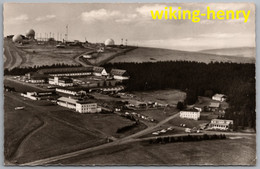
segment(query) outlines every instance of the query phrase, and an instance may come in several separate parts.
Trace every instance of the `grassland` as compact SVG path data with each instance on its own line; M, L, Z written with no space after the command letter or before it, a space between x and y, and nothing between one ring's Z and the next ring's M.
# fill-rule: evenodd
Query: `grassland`
M80 64L78 63L74 60L74 58L82 53L88 52L91 50L89 49L78 47L68 47L63 49L57 48L53 45L38 45L34 43L33 44L29 44L22 46L14 44L11 40L5 39L4 40L4 68L11 69L12 69L16 67L29 67L45 65L50 65L54 64L63 63L69 65L76 65Z
M119 165L117 164L126 165L254 165L256 162L256 147L255 136L246 136L237 139L215 140L195 142L182 142L166 144L157 144L149 145L151 144L134 143L130 145L123 145L119 146L96 152L86 154L81 156L68 159L61 161L58 163L66 164L83 165L81 164L96 165Z
M21 163L26 162L29 160L35 160L61 154L79 149L101 144L104 143L105 139L96 135L90 131L86 131L80 130L75 126L66 121L63 121L57 118L51 116L47 110L49 109L53 109L52 105L47 106L42 102L26 101L19 101L19 96L12 96L8 93L5 93L5 104L5 114L5 159L17 163ZM17 106L25 106L25 110L13 110ZM33 106L25 105L24 102L32 102ZM45 105L44 107L41 105Z
M13 93L5 92L5 158L6 162L17 163L23 163L62 154L102 144L107 142L107 138L113 139L120 138L137 132L147 127L142 123L136 127L126 132L118 134L117 129L133 123L134 122L115 114L80 114L62 107L58 106L47 101L34 101L22 98L18 93ZM14 110L14 108L20 106L24 106L25 110Z
M17 92L33 92L31 91L39 92L44 90L44 89L36 87L35 85L26 83L24 82L13 80L11 78L5 77L4 80L4 85L11 87L14 87Z
M29 46L23 46L17 47L21 50L30 55L30 61L25 63L21 65L21 67L25 67L46 65L50 65L58 63L62 63L70 65L76 65L79 63L75 62L74 57L88 51L88 49L77 47L57 48L53 45L31 45Z
M229 48L213 49L199 51L202 53L214 54L219 55L236 56L252 58L256 58L256 48L254 47L243 47L239 48Z
M213 54L194 52L181 51L175 50L152 48L151 48L140 47L136 49L118 57L117 57L109 62L111 63L124 62L135 62L139 63L146 62L170 61L191 61L208 63L213 62L226 62L245 63L255 63L255 59L254 58L250 58L235 56L237 57L231 56L219 55Z
M81 114L75 113L71 111L61 110L57 111L52 111L52 114L56 117L61 119L62 120L67 121L71 123L76 124L82 128L84 130L88 130L92 132L99 133L101 136L106 137L110 137L110 136L118 138L131 134L131 131L121 134L117 134L117 129L128 125L131 125L133 122L127 119L122 117L115 114ZM145 128L145 126L144 125L140 125L134 132L136 132L140 130Z
M168 89L170 90L164 90L150 91L134 92L135 95L143 100L148 100L153 102L157 102L162 104L177 105L178 101L183 101L186 97L186 93L178 90L172 90Z

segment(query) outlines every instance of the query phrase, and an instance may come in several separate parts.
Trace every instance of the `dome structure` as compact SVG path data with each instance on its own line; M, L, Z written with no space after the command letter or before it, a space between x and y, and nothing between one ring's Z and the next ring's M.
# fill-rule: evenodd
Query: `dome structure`
M115 44L114 40L110 38L111 39L107 39L105 42L105 46L111 46L115 45Z
M21 42L23 40L22 35L18 34L14 36L13 35L12 41L15 42Z
M29 29L26 33L26 37L28 37L30 39L34 39L35 35L35 31L33 29Z

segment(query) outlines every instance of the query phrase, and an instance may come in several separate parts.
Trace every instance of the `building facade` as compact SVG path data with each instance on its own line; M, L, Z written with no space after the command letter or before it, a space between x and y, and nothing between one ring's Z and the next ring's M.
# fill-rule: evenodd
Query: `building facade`
M68 97L62 97L57 100L57 104L64 107L75 110L76 112L83 113L96 113L101 111L101 108L98 108L97 103L89 101L79 101L79 100Z
M108 74L105 69L106 68L100 67L93 67L93 75L96 76L107 76Z
M200 111L196 109L188 109L180 111L180 118L190 119L195 120L199 120L200 116Z
M232 130L233 128L233 120L217 119L212 119L210 124L209 125L208 129L217 130Z
M54 85L56 85L60 86L65 87L73 86L73 80L69 78L54 77L53 78L49 78L49 84Z
M214 94L216 95L212 96L212 100L220 101L221 102L226 101L227 97L226 95L222 94Z
M114 79L119 80L128 80L129 79L129 75L127 74L126 70L116 69L112 69L110 72L110 77L111 75Z

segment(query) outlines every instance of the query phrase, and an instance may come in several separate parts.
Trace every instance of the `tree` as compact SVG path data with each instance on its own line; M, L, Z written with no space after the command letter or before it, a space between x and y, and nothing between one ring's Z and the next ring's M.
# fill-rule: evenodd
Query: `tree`
M181 110L180 111L184 109L185 107L184 103L179 101L177 104L177 109Z

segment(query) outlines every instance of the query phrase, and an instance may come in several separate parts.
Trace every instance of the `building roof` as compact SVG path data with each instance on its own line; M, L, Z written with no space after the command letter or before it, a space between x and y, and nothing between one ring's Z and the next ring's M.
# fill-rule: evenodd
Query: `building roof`
M93 72L100 73L105 69L102 67L98 67L94 66L93 68Z
M93 67L91 66L87 67L77 67L61 68L55 68L41 69L37 71L38 73L43 74L53 74L57 73L55 74L60 73L71 73L86 72L91 72L93 71Z
M92 100L79 100L75 98L67 97L61 97L57 100L60 101L61 101L73 104L80 103L78 104L83 104L96 103Z
M27 75L30 74L30 78L33 79L38 79L36 80L41 79L47 79L48 76L44 75L45 74L40 74L36 72L29 72L31 73L27 73Z
M111 75L124 76L128 76L127 72L125 71L127 70L117 69L112 69L110 72Z
M70 97L61 97L56 100L66 102L68 103L75 104L77 103L77 100Z
M233 124L233 120L219 119L213 119L212 118L211 123L220 124Z
M226 95L222 94L216 94L212 97L218 97L219 98L226 97Z
M220 103L211 102L209 106L209 107L214 108L219 108L220 107Z
M188 108L190 109L185 109L180 112L201 112L197 109L193 108Z

